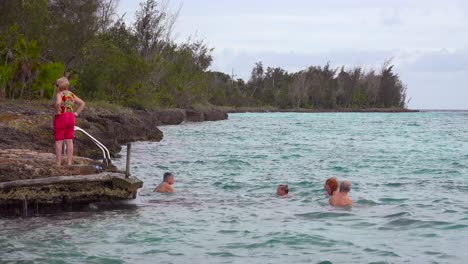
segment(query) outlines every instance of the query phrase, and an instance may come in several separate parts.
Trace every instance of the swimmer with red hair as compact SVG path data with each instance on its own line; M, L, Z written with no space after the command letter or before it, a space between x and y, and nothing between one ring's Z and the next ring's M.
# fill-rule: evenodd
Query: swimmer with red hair
M338 190L338 180L334 177L330 177L332 178L328 178L325 183L324 188L327 194L327 195L332 196L336 194Z

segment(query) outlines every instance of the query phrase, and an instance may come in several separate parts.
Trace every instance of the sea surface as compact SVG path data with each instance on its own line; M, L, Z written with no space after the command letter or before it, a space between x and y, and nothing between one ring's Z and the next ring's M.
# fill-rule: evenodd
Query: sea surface
M138 142L132 144L132 174L145 182L137 200L122 204L94 204L84 211L29 218L0 219L0 262L45 263L468 263L468 112L422 112L418 113L262 113L230 114L227 121L195 123L159 127L165 134L162 142ZM356 205L349 209L339 209L329 206L323 188L325 179L332 176L352 182L350 196ZM166 171L175 172L175 194L161 194L152 192ZM280 198L275 195L276 186L281 183L290 185L290 198ZM125 168L126 148L114 162L120 168Z

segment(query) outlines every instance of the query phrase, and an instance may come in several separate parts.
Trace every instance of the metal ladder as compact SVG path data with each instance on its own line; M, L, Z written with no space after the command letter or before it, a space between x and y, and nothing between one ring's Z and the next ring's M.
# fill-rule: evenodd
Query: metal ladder
M103 160L106 164L107 166L111 164L111 159L109 151L104 145L91 135L81 128L77 126L74 126L74 130L77 131L79 131L83 133L89 137L101 150L103 154Z

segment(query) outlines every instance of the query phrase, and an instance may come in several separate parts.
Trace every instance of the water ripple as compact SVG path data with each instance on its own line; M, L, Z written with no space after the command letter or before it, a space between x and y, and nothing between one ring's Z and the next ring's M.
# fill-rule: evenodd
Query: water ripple
M0 262L87 263L362 263L464 263L468 257L465 247L468 243L468 178L468 125L466 113L318 113L314 114L268 113L231 114L227 121L183 124L179 126L163 126L164 140L160 142L138 142L132 144L132 174L146 182L137 201L127 206L98 204L79 212L71 212L60 215L13 219L0 218ZM323 189L324 180L332 176L352 182L350 196L356 205L351 209L330 208ZM166 171L175 172L175 194L152 193ZM288 198L278 198L275 194L277 184L288 184L291 190ZM120 168L125 168L125 145L121 157L112 161Z

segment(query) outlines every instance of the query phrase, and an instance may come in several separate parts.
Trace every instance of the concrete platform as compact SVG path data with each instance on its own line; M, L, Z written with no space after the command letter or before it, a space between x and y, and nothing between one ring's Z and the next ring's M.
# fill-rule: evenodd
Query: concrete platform
M96 202L134 199L138 190L144 183L135 177L125 178L125 174L112 172L103 172L103 173L84 175L60 176L11 181L0 183L0 217L5 216L28 216L53 212L78 209L91 203Z

